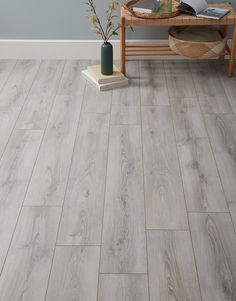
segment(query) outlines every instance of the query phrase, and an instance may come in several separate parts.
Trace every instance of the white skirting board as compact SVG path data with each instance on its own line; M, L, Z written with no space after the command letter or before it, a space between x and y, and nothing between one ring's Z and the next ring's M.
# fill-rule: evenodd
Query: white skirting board
M93 59L95 60L100 59L100 48L103 41L95 40L0 40L0 59ZM114 59L119 59L119 40L110 41L112 42L114 49ZM136 42L137 44L144 43L144 44L151 43L158 43L162 42L165 43L168 41L162 40L132 40L132 43ZM177 56L165 56L159 58L170 58L183 59L183 57ZM154 57L149 57L146 59L151 59ZM129 43L130 41L126 41Z

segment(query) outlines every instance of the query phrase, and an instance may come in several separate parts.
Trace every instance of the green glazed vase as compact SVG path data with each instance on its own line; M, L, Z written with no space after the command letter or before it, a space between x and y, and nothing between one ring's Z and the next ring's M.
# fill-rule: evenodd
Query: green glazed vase
M113 73L113 47L111 43L107 42L105 43L103 43L101 47L101 73L104 75L112 75Z

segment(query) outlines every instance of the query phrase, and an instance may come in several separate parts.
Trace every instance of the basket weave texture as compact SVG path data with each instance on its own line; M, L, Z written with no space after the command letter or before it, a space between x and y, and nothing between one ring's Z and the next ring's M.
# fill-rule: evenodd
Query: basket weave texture
M180 14L180 11L178 10L179 2L178 2L174 0L172 2L172 12L168 13L148 13L134 12L132 8L138 2L143 0L132 0L122 6L132 15L139 18L148 19L158 19L171 18L176 16Z
M174 26L169 29L169 45L172 50L177 54L191 58L197 59L203 59L210 58L218 56L223 53L226 47L226 37L223 37L223 36L220 31L214 29L217 32L218 34L219 39L215 41L198 41L194 40L192 41L181 39L177 37L176 38L176 34L180 29L180 27L174 27ZM182 28L183 32L186 28ZM213 29L210 28L211 32ZM193 32L194 34L194 30L193 28ZM204 39L204 35L202 38Z

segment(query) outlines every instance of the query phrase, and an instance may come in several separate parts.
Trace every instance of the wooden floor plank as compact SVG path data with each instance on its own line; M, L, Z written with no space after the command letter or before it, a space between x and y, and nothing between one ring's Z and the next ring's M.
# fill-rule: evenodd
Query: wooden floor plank
M218 64L216 64L217 71L224 88L226 94L230 104L233 112L236 117L236 96L235 98L236 92L236 77L229 78L227 75L227 64L224 62L220 62L219 60Z
M87 68L88 61L74 60L68 60L66 62L61 81L60 86L58 90L58 94L61 95L73 96L78 95L83 95L86 84L86 79L82 76L81 71Z
M54 99L56 92L58 88L64 66L65 62L57 60L44 60L42 62L37 75L26 102L22 110L15 128L22 129L45 129L49 115Z
M196 98L176 98L171 100L172 114L176 136L177 144L187 142L192 139L199 138L207 137L207 132L205 127L203 118Z
M197 275L194 258L190 235L188 231L148 231L148 249L149 277L150 297L150 301L161 300L195 300L193 301L201 300L200 291Z
M206 123L215 157L218 167L223 187L229 206L229 208L233 218L235 229L236 229L236 170L236 117L232 114L220 114L216 115L205 115Z
M104 200L106 169L108 141L109 123L109 116L106 114L88 114L83 113L81 119L78 131L78 135L74 153L67 191L64 206L59 234L58 243L65 245L100 245L101 241L102 223Z
M196 92L190 70L188 62L184 61L177 61L169 60L164 63L166 75L167 84L170 98L188 98L192 97L195 98L196 96Z
M0 252L0 271L2 268L14 230L20 210L26 191L28 184L36 158L42 137L42 131L29 131L19 130L14 132L3 156L0 162L0 239L1 243Z
M114 105L112 106L111 117L111 124L114 125L139 125L140 123L140 106L126 106Z
M184 189L188 211L209 212L228 212L228 208L221 184L216 165L209 142L207 138L196 138L178 145L178 148L183 179Z
M101 92L92 84L87 81L84 96L85 102L84 100L82 111L86 113L110 113L111 104L112 96L112 91L105 91Z
M204 113L214 114L215 113L231 113L232 111L223 86L217 73L212 61L206 61L202 62L190 62L193 77L198 97L200 102L201 108Z
M16 65L10 75L7 82L4 86L0 94L0 158L2 154L18 117L22 107L25 101L30 89L40 64L40 61L32 61L18 61Z
M8 78L16 63L16 60L0 60L0 90L2 89Z
M173 128L170 108L166 106L161 106L157 107L143 107L142 112L143 142L144 167L145 189L146 214L147 226L148 229L188 229L188 224L184 197L177 152Z
M144 199L142 171L141 134L140 126L111 126L110 135L107 178L103 231L103 238L101 260L101 272L106 273L147 273L146 252L145 225L144 212Z
M82 97L76 96L57 96L52 111L39 154L30 183L24 205L62 205L64 198L69 172L78 123L82 104Z
M32 301L43 301L45 297L52 259L61 209L59 208L46 208L39 207L35 208L30 207L26 208L23 208L13 239L0 281L0 297L5 301L19 300Z
M56 249L55 254L46 300L49 301L63 301L70 300L97 301L97 289L98 277L99 263L100 247L90 247L68 246L58 246Z
M169 96L167 86L167 81L166 81L164 65L163 61L157 60L155 61L145 60L139 62L140 66L140 84L141 104L144 105L152 105L150 106L159 105L169 105Z
M198 272L203 301L218 301L235 300L236 296L236 237L230 217L227 213L203 214L192 213L189 214L190 224Z
M103 274L99 276L99 290L98 301L117 301L126 300L145 301L149 301L148 292L148 286L147 275L143 275L121 274Z
M209 212L227 212L228 209L215 162L209 142L201 111L195 99L172 99L172 113L174 124L179 155L184 187L185 196L187 204L188 211Z

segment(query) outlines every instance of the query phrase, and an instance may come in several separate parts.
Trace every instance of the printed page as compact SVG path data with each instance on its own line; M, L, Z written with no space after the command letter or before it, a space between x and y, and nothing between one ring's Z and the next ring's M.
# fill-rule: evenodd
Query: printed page
M196 14L206 9L208 6L207 2L204 0L183 0L185 1L181 1L187 4L193 8L195 10Z

